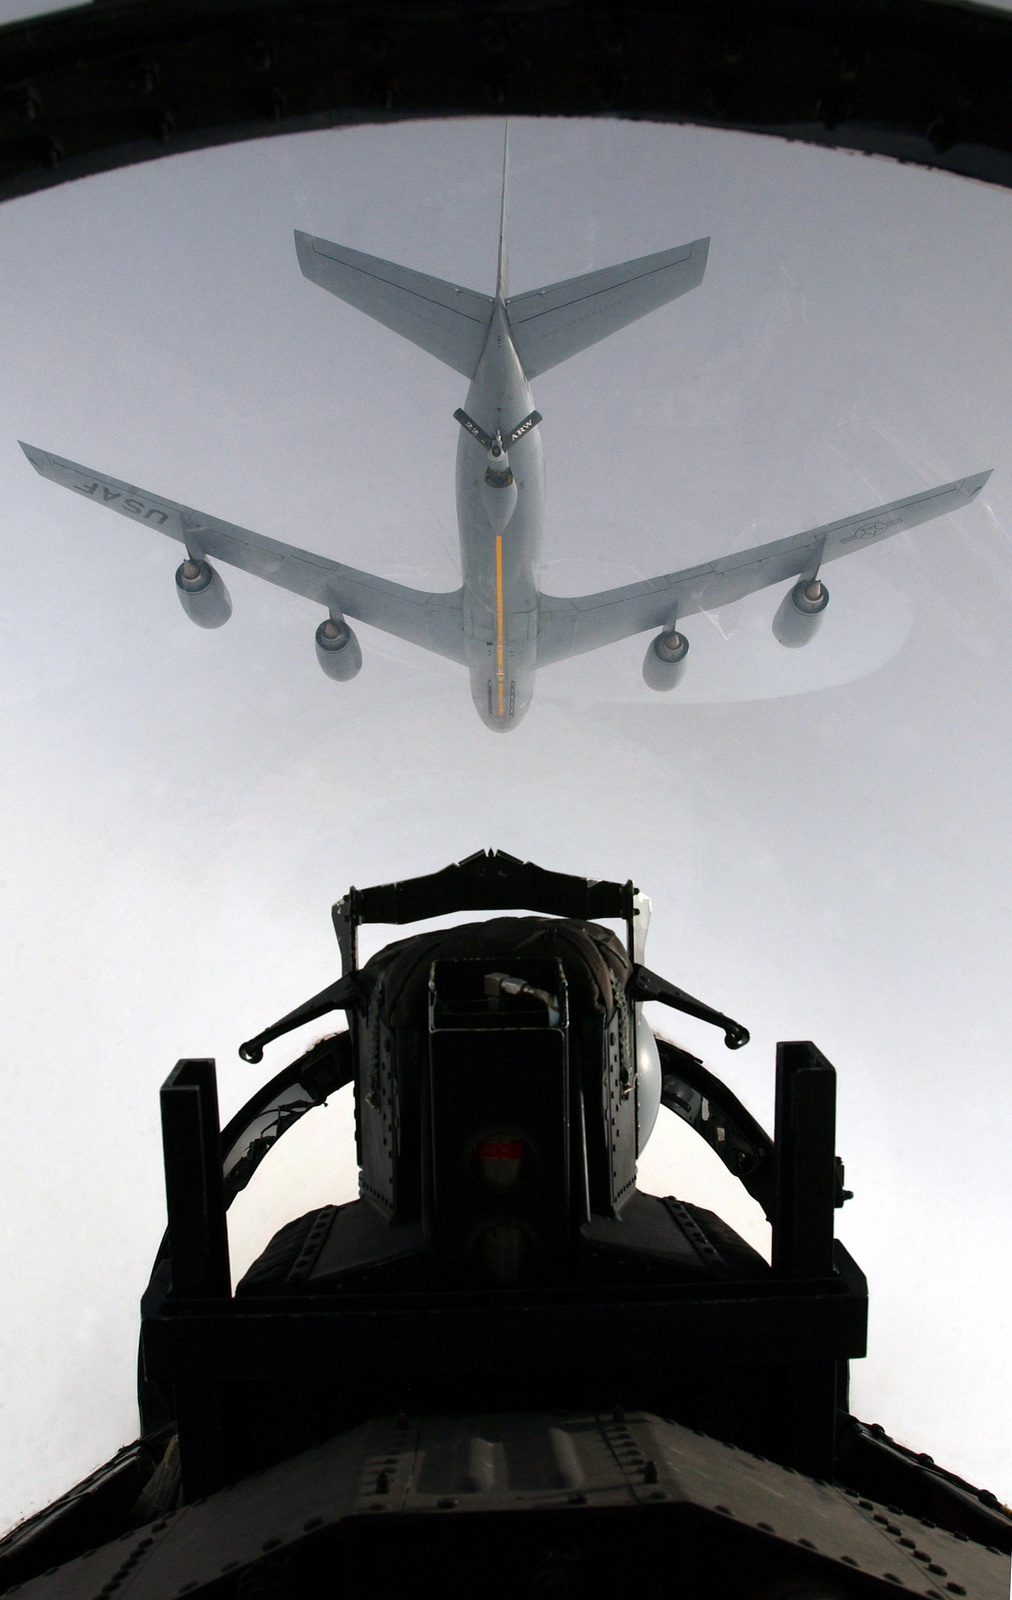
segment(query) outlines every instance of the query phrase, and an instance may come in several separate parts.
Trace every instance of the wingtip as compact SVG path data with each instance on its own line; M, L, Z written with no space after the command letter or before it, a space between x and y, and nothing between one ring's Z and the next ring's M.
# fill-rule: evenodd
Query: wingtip
M19 445L28 461L38 471L42 471L37 457L44 454L35 447L29 445L23 441L17 440Z
M311 282L315 281L313 266L315 251L314 237L296 228L293 232L297 259L302 275Z
M983 472L970 477L964 480L964 487L967 493L971 496L976 495L983 487L991 476L994 469L988 469Z

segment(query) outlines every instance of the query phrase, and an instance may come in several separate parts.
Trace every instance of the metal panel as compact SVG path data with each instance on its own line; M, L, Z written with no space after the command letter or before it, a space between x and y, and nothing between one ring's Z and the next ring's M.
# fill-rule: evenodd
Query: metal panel
M616 1215L635 1190L637 1147L636 1105L634 1090L634 1063L629 1031L628 1009L624 996L618 996L615 1010L603 1033L605 1064L602 1085L603 1106L606 1141L609 1158L609 1199L611 1212Z
M230 1296L230 1278L215 1070L213 1059L180 1060L162 1088L160 1096L173 1293L189 1297Z
M535 1526L563 1529L569 1547L586 1553L604 1535L634 1581L647 1572L681 1594L699 1594L698 1573L708 1574L703 1592L714 1595L713 1577L731 1554L734 1571L754 1589L758 1577L781 1573L821 1580L835 1594L862 1596L912 1594L935 1600L963 1594L975 1600L1007 1600L1008 1558L896 1511L644 1412L613 1413L564 1412L382 1418L364 1425L21 1587L21 1600L89 1600L112 1592L126 1600L162 1600L196 1593L280 1555L298 1564L322 1549L328 1573L347 1572L341 1552L358 1547L361 1580L340 1589L356 1597L376 1592L371 1557L394 1551L404 1580L429 1531L446 1525L448 1549L478 1549L515 1552Z
M812 1042L780 1042L777 1047L775 1143L777 1170L777 1199L773 1225L773 1268L776 1275L787 1278L819 1277L832 1271L836 1191L835 1148L836 1075L831 1065Z
M868 1290L863 1275L840 1245L836 1245L838 1279L786 1284L761 1282L603 1292L578 1290L561 1300L556 1292L526 1293L521 1300L500 1292L470 1292L465 1301L437 1294L406 1296L349 1294L337 1300L302 1298L298 1310L278 1300L234 1301L220 1311L200 1304L166 1304L162 1315L146 1315L142 1333L148 1370L171 1380L195 1372L221 1379L269 1378L284 1370L353 1370L361 1377L409 1372L486 1374L623 1370L633 1349L638 1367L670 1373L677 1362L741 1367L760 1362L837 1361L865 1353Z

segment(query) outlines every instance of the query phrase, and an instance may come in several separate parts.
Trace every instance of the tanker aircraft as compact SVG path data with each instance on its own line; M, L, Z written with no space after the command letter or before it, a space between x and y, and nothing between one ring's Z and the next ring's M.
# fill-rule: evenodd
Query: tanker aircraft
M488 729L504 732L516 727L531 702L536 669L652 629L642 670L646 683L658 692L673 689L684 672L689 644L678 623L770 586L791 581L773 620L774 635L791 648L811 639L829 600L821 566L967 504L977 496L991 473L979 473L846 518L698 565L595 594L561 598L541 593L535 576L542 539L544 484L541 414L534 407L530 380L701 284L710 240L704 239L518 295L509 295L507 283L507 165L504 161L496 294L483 294L297 231L294 242L304 276L428 352L470 380L464 406L453 414L460 428L455 468L462 585L450 593L421 592L224 521L26 444L21 447L38 473L183 544L187 555L176 573L177 592L186 614L198 625L215 628L229 619L232 604L211 556L321 604L328 614L316 630L317 661L332 680L347 681L361 668L361 649L348 616L466 666L475 708Z

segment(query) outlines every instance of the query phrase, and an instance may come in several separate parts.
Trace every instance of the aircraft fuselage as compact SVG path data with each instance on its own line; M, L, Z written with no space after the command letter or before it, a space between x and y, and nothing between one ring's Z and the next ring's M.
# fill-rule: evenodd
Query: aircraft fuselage
M498 477L489 451L463 427L458 440L456 486L462 572L464 648L474 704L484 724L494 731L509 731L522 718L532 699L537 655L538 595L534 574L542 541L544 490L543 448L539 428L533 427L508 449L508 472L514 482L497 485L487 479ZM467 395L465 410L489 436L505 435L533 410L531 391L514 346L502 301L496 302L486 343Z

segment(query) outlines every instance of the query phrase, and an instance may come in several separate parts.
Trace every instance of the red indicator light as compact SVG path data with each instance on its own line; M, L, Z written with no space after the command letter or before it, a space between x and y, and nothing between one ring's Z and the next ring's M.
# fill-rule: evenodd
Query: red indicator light
M497 1135L480 1141L474 1152L479 1176L488 1187L500 1193L508 1191L518 1181L526 1152L523 1141L513 1136Z
M522 1141L518 1139L488 1139L481 1142L477 1148L477 1156L483 1160L506 1161L521 1161L524 1154L524 1146Z

